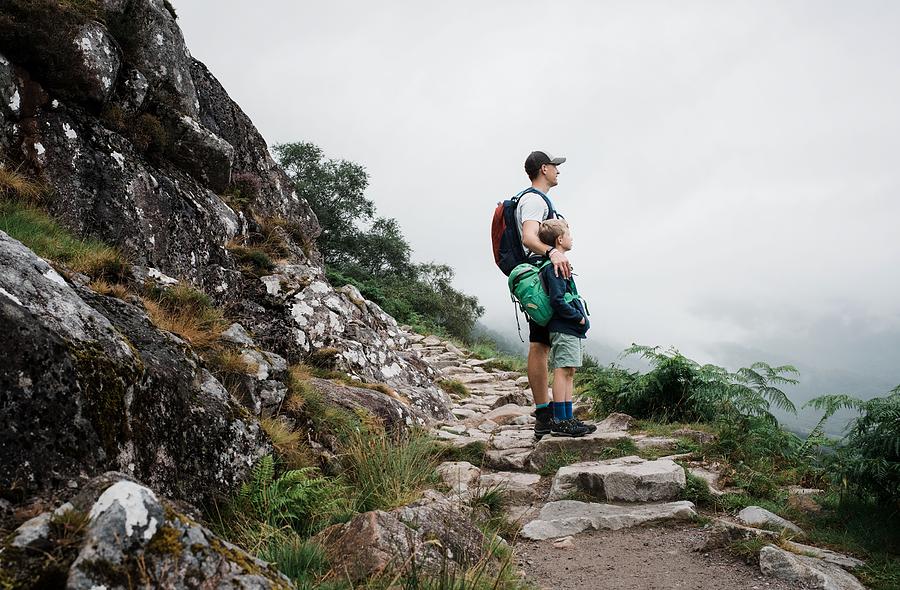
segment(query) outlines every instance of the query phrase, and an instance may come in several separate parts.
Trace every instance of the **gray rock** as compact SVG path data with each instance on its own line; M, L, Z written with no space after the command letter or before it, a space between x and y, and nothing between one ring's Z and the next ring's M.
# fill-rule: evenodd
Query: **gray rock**
M526 524L520 534L524 539L541 540L572 535L585 531L607 529L616 530L664 520L690 520L698 516L691 502L685 501L666 503L624 506L567 501L549 502L544 506L538 518Z
M498 431L491 439L491 445L494 449L503 451L516 448L519 449L530 449L534 443L534 438L533 429L526 429L524 430L514 430Z
M480 490L500 489L506 502L516 504L530 503L538 499L536 488L541 479L539 475L530 473L495 472L481 475L479 482Z
M494 469L505 470L525 470L530 451L530 448L513 448L505 450L490 450L485 453L484 461L486 466Z
M782 543L784 547L795 553L814 557L831 564L836 565L845 569L854 569L864 566L865 562L859 559L826 549L816 547L787 540L783 540Z
M554 477L549 496L550 501L562 499L574 493L584 493L605 500L632 502L643 502L675 499L685 487L686 481L684 470L680 465L668 460L647 461L635 456L631 456L599 462L583 462L560 468Z
M356 515L346 524L332 526L318 534L314 539L323 546L333 568L355 581L369 579L380 574L390 575L404 571L413 562L422 571L437 573L444 567L459 567L459 563L475 563L483 556L485 536L460 511L453 503L438 495L427 494L422 500L390 512L376 511Z
M466 492L472 484L476 482L482 471L470 463L466 462L445 462L437 467L436 471L446 485L455 493L459 493Z
M27 548L46 549L49 542L49 526L52 515L50 512L45 512L35 517L30 519L21 525L15 530L11 546L22 549Z
M742 541L760 538L764 538L770 540L778 540L778 534L771 531L749 527L720 518L713 519L713 523L708 533L703 540L695 549L704 552L729 546L733 541Z
M742 523L753 526L767 526L786 530L798 534L804 534L803 530L795 524L767 510L757 506L748 506L740 511L736 517Z
M352 412L363 411L378 417L389 431L404 431L413 426L426 426L430 421L430 417L398 393L393 396L387 395L381 391L365 388L349 386L323 379L315 378L310 381L311 385L324 396L329 403L343 408Z
M441 340L437 337L432 335L428 335L422 342L425 346L437 346L441 344Z
M514 419L521 416L529 416L533 412L533 408L528 406L522 406L511 404L510 403L490 411L481 416L481 420L490 420L501 425L507 424Z
M805 587L827 590L864 590L865 588L854 576L837 566L812 557L800 556L783 550L773 545L767 545L761 549L759 556L760 569L764 575L805 585Z
M634 422L634 418L626 414L620 413L613 413L597 424L598 430L610 432L622 431L623 432L628 430Z
M80 26L73 40L74 49L80 58L86 83L83 87L87 97L101 104L106 102L114 90L121 63L118 47L105 27L96 21L90 21Z
M232 323L229 328L222 332L220 337L223 341L245 347L251 348L255 346L255 344L253 340L240 323Z
M88 590L99 587L122 587L121 579L131 580L147 587L198 588L214 580L217 588L229 589L248 588L266 589L289 587L289 581L273 567L249 555L239 548L219 538L157 497L150 489L129 480L120 480L105 489L88 509L90 521L77 557L69 570L66 588Z

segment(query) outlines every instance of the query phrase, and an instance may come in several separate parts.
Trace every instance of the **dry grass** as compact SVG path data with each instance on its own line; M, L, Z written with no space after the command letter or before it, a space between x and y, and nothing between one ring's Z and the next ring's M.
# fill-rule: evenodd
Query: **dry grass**
M282 417L265 417L260 420L260 425L272 441L274 448L284 462L287 469L296 469L315 466L316 461L310 448L306 445L304 437L300 431L293 429L289 423Z
M0 196L11 199L23 201L32 204L36 204L40 202L45 189L41 183L31 179L15 170L13 170L4 165L0 165Z
M225 327L221 310L214 308L199 310L191 306L187 306L179 308L168 305L157 299L142 297L144 305L151 320L158 328L174 333L195 347L209 349L217 343Z
M125 301L131 294L127 287L119 283L110 283L103 279L95 279L88 285L91 289L100 294L107 296L111 296Z

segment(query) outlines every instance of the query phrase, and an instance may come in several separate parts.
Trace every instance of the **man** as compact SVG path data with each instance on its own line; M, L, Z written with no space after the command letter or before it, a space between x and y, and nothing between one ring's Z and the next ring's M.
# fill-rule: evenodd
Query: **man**
M559 171L558 166L567 160L563 157L552 157L541 151L534 151L525 160L525 170L532 184L532 188L540 193L528 192L521 197L516 208L516 219L521 229L523 248L527 257L537 259L548 256L553 265L555 274L566 279L571 278L571 265L564 252L543 243L538 234L542 222L550 217L551 211L542 195L546 196L550 189L558 184ZM534 323L529 318L529 349L527 365L527 372L536 407L535 437L539 439L545 435L550 434L553 411L550 405L548 386L548 360L551 342L548 328ZM580 425L587 432L591 430L587 427Z

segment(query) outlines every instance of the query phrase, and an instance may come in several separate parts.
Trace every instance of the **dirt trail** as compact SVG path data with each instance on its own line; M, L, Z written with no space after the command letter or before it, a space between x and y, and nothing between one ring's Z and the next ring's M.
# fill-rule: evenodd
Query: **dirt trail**
M804 586L763 577L757 565L748 564L729 554L721 552L700 553L693 550L702 540L706 532L694 527L655 526L614 531L597 531L575 535L572 549L554 549L552 540L536 542L520 540L516 545L521 568L541 589L667 590L671 589L704 590L738 589L743 590L798 590Z

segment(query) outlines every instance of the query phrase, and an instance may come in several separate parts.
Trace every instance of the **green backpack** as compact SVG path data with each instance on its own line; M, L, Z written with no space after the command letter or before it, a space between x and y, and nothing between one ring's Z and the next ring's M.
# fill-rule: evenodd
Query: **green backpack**
M547 290L541 278L541 270L551 263L548 259L537 266L528 262L522 263L513 268L508 279L508 284L513 300L517 302L524 313L535 323L542 326L546 326L552 318L554 311L551 305ZM569 281L569 290L564 297L568 303L580 298L573 282Z

